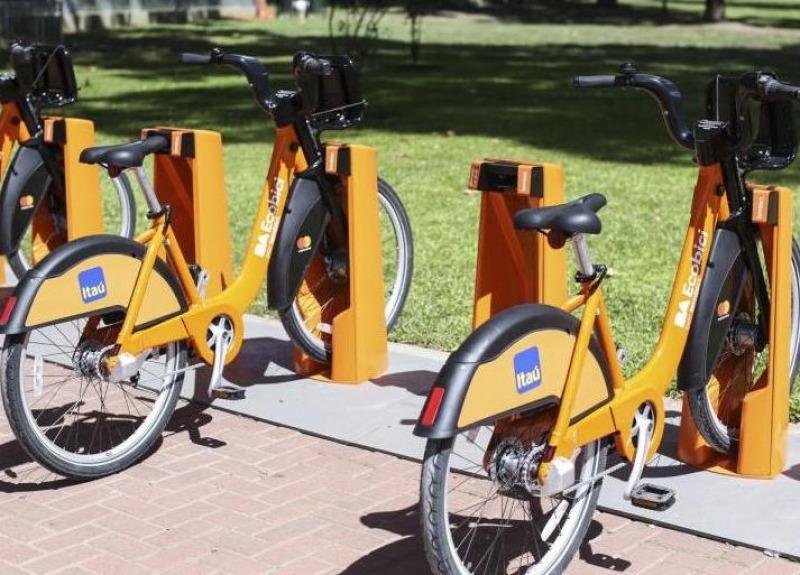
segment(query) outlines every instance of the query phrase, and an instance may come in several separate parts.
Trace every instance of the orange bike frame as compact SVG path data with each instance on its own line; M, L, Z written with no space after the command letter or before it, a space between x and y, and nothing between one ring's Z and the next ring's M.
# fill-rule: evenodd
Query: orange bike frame
M189 339L203 360L210 364L213 360L213 352L206 342L206 329L212 319L220 315L228 316L233 323L235 336L233 344L226 357L226 362L231 362L240 351L243 331L242 315L256 298L266 275L280 223L283 216L293 172L306 169L306 162L300 149L294 127L288 126L278 128L264 190L258 207L240 274L227 288L206 300L200 296L176 237L164 216L157 218L149 230L136 239L148 247L136 282L126 318L117 339L118 355L125 352L136 355L147 349L160 346L170 342ZM135 332L133 331L156 258L166 253L188 300L189 308L186 312L151 327Z
M568 299L560 308L570 313L584 307L558 414L549 443L551 456L571 458L576 449L593 441L615 434L619 452L631 460L634 453L631 430L636 410L644 403L649 403L656 412L656 424L650 455L654 455L662 440L664 416L663 397L675 375L686 344L693 314L710 251L711 242L717 223L730 217L719 164L701 168L693 197L690 219L659 340L649 361L638 373L626 380L623 376L614 341L610 319L599 284L590 282L582 285L580 294ZM570 419L590 339L593 333L597 335L609 367L614 396L611 401L574 424ZM549 472L549 463L542 463L538 477L543 481Z

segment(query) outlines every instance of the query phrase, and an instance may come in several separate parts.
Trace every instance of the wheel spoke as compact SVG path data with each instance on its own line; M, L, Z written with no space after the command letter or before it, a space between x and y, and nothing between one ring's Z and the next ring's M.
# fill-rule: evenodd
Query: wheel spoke
M159 415L174 405L167 399L175 396L175 382L183 375L183 355L178 356L178 344L170 344L158 354L151 356L141 370L142 378L132 379L136 387L127 382L115 382L105 377L102 367L106 354L110 352L116 324L106 325L98 318L93 318L90 324L83 320L71 321L35 329L23 336L17 336L22 349L10 355L19 365L15 368L9 368L8 372L19 374L13 385L19 390L19 399L13 403L13 408L22 410L18 418L30 431L24 440L36 446L30 453L49 452L48 465L55 466L65 474L74 474L76 469L113 465L115 460L123 460L134 452L141 453L140 445L149 445L160 432L165 420ZM139 387L137 382L152 382L149 386Z
M504 424L458 435L458 440L447 446L445 464L437 463L435 469L446 475L446 480L433 482L432 486L446 486L447 496L441 500L449 506L444 511L449 535L446 541L438 543L434 548L445 549L460 567L458 571L476 575L503 574L524 575L534 564L544 569L552 569L555 561L564 554L574 538L576 532L583 533L591 516L589 505L594 503L590 493L599 488L601 482L591 483L579 498L540 498L538 491L525 474L536 472L529 459L542 452L541 448L549 434L532 424L527 436L539 438L535 441L519 439L511 441L514 425ZM579 476L584 480L598 472L601 450L594 444L583 449ZM482 452L485 462L479 464L469 455L473 450Z

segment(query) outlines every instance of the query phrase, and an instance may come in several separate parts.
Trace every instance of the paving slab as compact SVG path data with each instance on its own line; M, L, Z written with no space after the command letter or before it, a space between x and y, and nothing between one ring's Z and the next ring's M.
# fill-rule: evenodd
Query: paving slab
M14 438L0 410L0 574L43 575L47 573L106 575L112 574L285 575L423 575L429 573L420 536L417 506L418 465L413 461L345 445L194 403L180 402L156 451L123 473L86 483L75 483L57 477L31 461ZM800 565L753 551L600 512L595 515L580 551L564 575L624 573L628 575L667 573L685 575L800 575Z
M424 441L412 435L411 431L429 389L447 354L394 343L390 347L390 365L386 374L372 381L357 385L334 384L299 377L292 370L292 348L279 322L248 315L246 319L246 341L240 357L226 369L225 378L230 383L247 388L247 399L240 401L216 400L213 406L336 440L416 460L422 457ZM627 468L606 479L600 500L601 509L696 534L800 559L800 513L800 428L792 427L789 436L789 462L787 468L777 479L770 481L734 478L695 469L676 460L675 453L680 412L672 403L661 453L645 474L648 481L677 490L677 503L665 512L651 512L631 506L622 497ZM187 377L183 394L188 398L205 402L209 370L203 368Z

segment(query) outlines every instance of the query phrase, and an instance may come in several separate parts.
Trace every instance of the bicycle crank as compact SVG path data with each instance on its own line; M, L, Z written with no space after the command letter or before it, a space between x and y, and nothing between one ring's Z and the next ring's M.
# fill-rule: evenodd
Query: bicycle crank
M656 415L651 403L645 402L636 410L631 434L636 450L630 475L627 481L623 495L624 499L630 501L634 506L656 511L662 511L668 509L675 501L675 492L668 488L641 482L644 469L647 462L647 456L651 448L656 429Z
M210 322L207 332L207 345L213 352L214 356L211 375L208 388L208 395L215 399L238 400L245 399L245 390L237 386L223 384L223 371L226 357L234 341L234 328L233 323L227 315L219 315Z
M643 403L637 410L634 416L633 428L631 434L636 450L632 469L623 494L624 499L630 500L635 487L641 479L647 459L647 455L650 449L655 429L655 413L652 407L649 403Z

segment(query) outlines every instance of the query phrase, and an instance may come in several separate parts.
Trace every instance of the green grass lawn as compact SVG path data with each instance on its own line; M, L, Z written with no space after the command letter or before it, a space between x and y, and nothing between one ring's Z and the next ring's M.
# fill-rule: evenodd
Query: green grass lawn
M432 17L425 21L423 62L415 67L408 64L405 21L398 15L383 20L376 52L363 66L362 86L370 104L363 127L334 137L377 147L381 174L397 188L409 212L415 235L416 275L405 313L392 339L450 350L469 333L474 274L478 195L464 193L470 160L486 156L504 156L559 163L566 167L568 197L599 191L608 197L603 235L590 241L595 257L616 273L606 284L618 340L629 351L628 372L643 364L656 340L686 224L696 171L689 154L673 145L665 133L655 104L643 94L621 91L580 91L572 87L571 78L578 73L613 73L625 60L637 61L641 70L670 77L683 88L691 117L701 113L704 86L714 73L735 74L766 67L800 83L800 13L791 0L731 2L729 13L737 21L714 27L700 23L701 0L670 0L670 13L664 18L658 0L637 0L614 14L586 7L545 11ZM243 78L233 72L180 66L176 57L181 50L205 52L216 45L260 57L268 64L275 87L291 87L289 63L295 49L328 51L326 20L314 17L304 23L288 18L268 23L219 22L96 33L69 37L78 65L82 101L69 112L96 119L104 144L134 138L142 126L169 125L222 130L226 144L225 156L232 236L238 262L261 188L274 128L253 103ZM765 181L800 187L800 171L793 169L758 176Z

